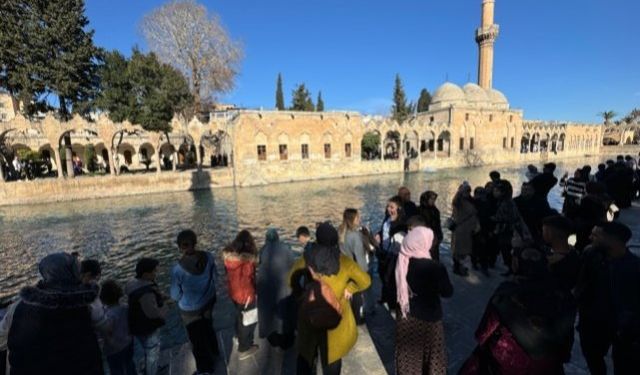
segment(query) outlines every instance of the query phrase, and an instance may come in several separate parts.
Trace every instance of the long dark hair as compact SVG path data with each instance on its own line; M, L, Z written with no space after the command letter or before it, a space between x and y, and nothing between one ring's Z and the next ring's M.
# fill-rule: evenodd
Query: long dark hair
M239 254L243 254L256 255L258 251L254 238L249 231L245 230L241 230L232 242L228 247L227 250L234 253Z

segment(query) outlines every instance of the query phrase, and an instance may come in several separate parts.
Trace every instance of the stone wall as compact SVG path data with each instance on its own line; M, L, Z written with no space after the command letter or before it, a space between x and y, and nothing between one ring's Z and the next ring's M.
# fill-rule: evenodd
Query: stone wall
M33 181L22 181L7 183L0 183L0 205L11 205L32 204L112 197L175 192L233 186L233 169L222 169L220 170L202 171L168 172L160 174L151 173L147 174L123 175L116 177L107 176L101 177L80 177L73 179L45 179Z
M12 145L41 151L48 150L55 168L62 157L58 147L65 135L71 137L70 150L81 156L83 148L90 144L94 145L99 161L102 154L117 166L127 165L131 169L146 169L142 164L143 152L158 172L89 177L48 179L25 182L0 183L0 204L20 204L178 191L225 186L252 186L286 182L401 172L405 170L416 171L495 164L539 164L545 161L599 154L603 131L601 126L545 122L525 122L521 111L505 108L464 105L452 105L446 108L418 114L402 124L385 117L364 117L354 112L339 112L313 113L281 111L238 111L202 124L196 119L189 122L174 120L172 133L168 136L144 131L129 123L115 124L102 116L91 124L77 117L66 123L59 122L50 115L38 122L30 122L20 116L0 125L0 131L8 131ZM185 167L194 165L184 165L184 147L194 150L199 149L196 165L207 166L211 155L225 155L229 168L205 170L201 173L158 170L159 162L165 155ZM379 154L369 161L362 157L362 141L365 133L380 134Z

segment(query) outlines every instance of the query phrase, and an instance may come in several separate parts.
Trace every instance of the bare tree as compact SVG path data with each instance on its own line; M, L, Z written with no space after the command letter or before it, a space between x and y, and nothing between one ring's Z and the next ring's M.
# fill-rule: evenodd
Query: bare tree
M217 15L208 11L206 7L193 0L174 0L154 10L143 18L141 28L148 45L158 56L160 60L173 66L184 74L188 79L194 99L194 109L196 114L202 111L204 105L212 103L216 98L216 94L230 91L234 86L234 79L238 72L239 63L243 53L239 43L231 39L222 25Z

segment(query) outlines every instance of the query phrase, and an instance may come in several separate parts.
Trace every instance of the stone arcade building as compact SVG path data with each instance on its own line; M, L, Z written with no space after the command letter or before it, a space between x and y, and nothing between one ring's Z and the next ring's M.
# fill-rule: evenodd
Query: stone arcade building
M170 173L178 167L190 165L199 168L211 166L209 186L246 186L289 181L421 170L437 168L520 162L529 163L600 153L604 133L603 126L595 125L523 120L523 110L512 109L504 94L492 87L494 45L500 30L493 22L495 0L482 0L482 26L475 32L479 49L478 84L468 83L462 87L448 82L436 89L428 111L414 115L401 125L387 117L368 117L355 112L326 112L322 113L244 110L212 114L208 123L173 119L173 133L167 135L146 132L130 123L114 124L104 114L91 123L77 117L63 124L49 115L38 121L28 121L18 113L16 103L5 94L0 94L2 100L0 128L0 140L5 137L15 150L25 148L41 153L51 161L55 171L72 153L83 160L87 145L93 145L98 165L114 166L109 172L115 176L119 171L155 168L157 173L179 179L179 173ZM380 141L378 151L363 153L362 140L368 132L378 134Z

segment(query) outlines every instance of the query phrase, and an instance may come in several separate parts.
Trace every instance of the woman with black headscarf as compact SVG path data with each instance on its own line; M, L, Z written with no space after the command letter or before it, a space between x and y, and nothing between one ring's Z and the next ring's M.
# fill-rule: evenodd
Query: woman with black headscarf
M64 253L56 253L47 256L41 260L38 267L42 280L35 286L25 288L21 290L18 301L12 305L0 325L0 348L6 343L8 350L8 359L11 375L51 374L92 375L103 374L101 354L92 324L89 306L97 297L98 289L96 285L86 285L81 282L78 262L72 255Z
M366 290L371 285L371 279L368 273L364 272L353 259L341 254L338 245L338 231L330 223L323 223L317 228L316 237L316 242L308 252L293 265L290 275L292 289L300 284L299 277L304 274L305 280L309 283L317 282L327 289L328 293L332 294L337 302L338 313L341 317L336 327L332 329L320 329L307 319L306 315L301 312L298 321L298 336L297 347L299 355L297 370L297 374L311 374L315 368L316 359L319 351L324 375L341 374L341 359L348 354L355 344L357 339L357 331L355 319L349 301L353 294ZM301 310L305 302L301 301Z

